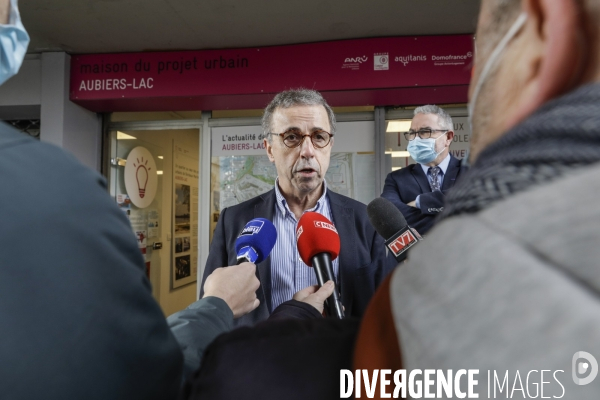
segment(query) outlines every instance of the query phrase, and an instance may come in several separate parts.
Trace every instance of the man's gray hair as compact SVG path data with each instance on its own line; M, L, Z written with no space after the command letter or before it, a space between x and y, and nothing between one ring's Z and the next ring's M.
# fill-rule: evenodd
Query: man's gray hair
M450 130L454 130L452 119L450 115L440 107L435 105L425 105L420 107L415 108L413 116L415 116L418 114L432 114L437 115L439 124L443 129Z
M334 134L336 129L336 122L334 112L319 92L309 89L300 88L288 90L278 93L265 109L262 118L262 130L270 143L272 137L268 134L271 133L271 126L273 114L277 108L290 108L296 106L323 106L327 113L329 121L331 134Z

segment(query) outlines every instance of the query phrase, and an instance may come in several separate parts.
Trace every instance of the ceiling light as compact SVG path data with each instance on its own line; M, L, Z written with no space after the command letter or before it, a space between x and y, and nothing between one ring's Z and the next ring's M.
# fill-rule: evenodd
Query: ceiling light
M117 131L117 140L128 140L137 139L136 137L129 135L120 131Z
M160 159L163 159L165 157L161 156L156 156Z
M161 170L157 170L157 175L163 175L163 171Z
M405 132L409 130L411 125L411 120L390 120L392 121L388 121L386 132Z

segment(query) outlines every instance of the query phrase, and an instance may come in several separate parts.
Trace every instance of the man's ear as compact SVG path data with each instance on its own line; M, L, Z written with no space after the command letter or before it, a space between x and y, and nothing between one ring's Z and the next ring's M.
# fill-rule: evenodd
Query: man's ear
M274 157L272 151L272 146L266 138L262 140L267 153L268 157L271 162L274 162Z
M446 141L446 147L449 147L453 140L455 134L454 131L451 130L446 133L447 140Z
M519 106L507 121L507 126L512 127L528 116L546 102L573 89L580 82L582 73L586 60L588 38L586 37L583 18L584 10L579 0L522 0L523 8L528 15L523 34L528 35L527 39L531 44L530 49L534 55L528 58L528 65L523 66L528 69L529 82L525 82L524 90L528 94L522 97Z

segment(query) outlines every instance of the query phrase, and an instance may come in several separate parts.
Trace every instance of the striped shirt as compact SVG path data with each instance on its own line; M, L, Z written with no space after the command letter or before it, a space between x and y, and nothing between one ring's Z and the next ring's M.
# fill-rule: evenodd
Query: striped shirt
M272 310L284 302L292 299L293 295L300 290L317 283L316 275L313 269L306 265L301 259L297 249L295 233L298 221L290 210L286 201L279 189L277 180L275 184L276 204L273 224L277 230L277 241L270 255L271 259L271 298ZM327 196L327 187L324 179L323 183L324 187L323 194L319 199L315 207L304 212L311 211L320 213L333 222L330 205ZM333 272L337 283L338 280L339 258L333 261Z

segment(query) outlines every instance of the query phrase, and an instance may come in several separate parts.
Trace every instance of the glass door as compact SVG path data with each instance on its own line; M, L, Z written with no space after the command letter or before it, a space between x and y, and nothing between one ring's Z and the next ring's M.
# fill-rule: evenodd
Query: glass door
M200 129L158 129L159 125L155 126L131 127L121 124L110 131L110 192L119 206L128 217L142 253L145 259L148 276L152 285L153 294L167 316L186 307L196 299L196 282L198 277L199 229L198 219L200 174L199 167Z
M113 155L111 159L111 175L110 192L121 209L127 216L137 240L138 246L144 257L147 275L151 282L154 296L159 297L161 258L158 253L162 250L162 228L161 217L163 213L162 195L163 189L163 171L164 149L154 144L141 140L135 136L119 131L114 131Z

